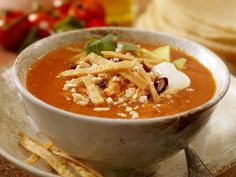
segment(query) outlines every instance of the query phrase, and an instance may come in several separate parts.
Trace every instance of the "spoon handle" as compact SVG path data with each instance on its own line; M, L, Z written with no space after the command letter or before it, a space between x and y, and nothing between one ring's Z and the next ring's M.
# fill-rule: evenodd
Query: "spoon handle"
M186 159L188 170L188 177L214 177L214 176L211 171L210 171L199 157L195 151L191 148L188 145L185 149L185 153Z

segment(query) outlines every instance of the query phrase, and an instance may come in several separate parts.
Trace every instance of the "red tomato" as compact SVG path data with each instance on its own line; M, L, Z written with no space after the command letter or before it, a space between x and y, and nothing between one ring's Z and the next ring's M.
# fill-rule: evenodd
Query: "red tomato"
M86 20L84 21L91 19L95 17L98 18L104 19L105 15L105 13L103 7L99 1L95 0L79 0L75 1L72 2L74 2L69 11L69 14L74 16L80 20Z
M23 17L25 14L23 12L19 11L6 11L5 17L5 21L8 25L9 24L18 19L21 17Z
M38 37L42 38L48 36L53 33L54 28L55 20L51 15L45 12L39 12L31 14L28 17L28 18L31 23L33 27L38 27L39 30L38 35L39 35Z
M0 27L0 44L5 48L9 50L11 50L16 51L25 39L31 29L31 23L25 18L11 26L10 24L8 27Z
M86 27L92 27L105 26L106 25L104 19L97 18L93 18L93 19L88 20L86 24Z
M68 16L68 13L70 8L72 4L67 2L68 3L63 3L63 1L61 0L55 0L53 4L54 4L54 10L53 8L54 12L54 16L55 14L56 18L61 19L66 18L64 17Z

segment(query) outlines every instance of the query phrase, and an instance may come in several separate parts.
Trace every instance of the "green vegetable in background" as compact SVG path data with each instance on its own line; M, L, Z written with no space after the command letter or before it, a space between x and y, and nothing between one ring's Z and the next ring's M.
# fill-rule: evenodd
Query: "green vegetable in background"
M33 27L35 28L32 28L28 34L25 39L21 44L19 48L19 51L21 51L31 44L37 40L38 40L37 37L38 28L37 27Z
M70 16L61 21L55 24L56 33L57 32L62 32L76 29L81 28L85 27L84 26L84 24L80 21L75 18L76 17Z
M178 59L173 62L177 69L181 70L185 69L187 61L185 58L180 58Z
M92 52L102 56L102 51L115 51L115 50L117 46L117 41L116 43L117 37L117 36L110 34L109 34L104 37L100 39L90 41L85 47L86 52L87 54L92 53Z

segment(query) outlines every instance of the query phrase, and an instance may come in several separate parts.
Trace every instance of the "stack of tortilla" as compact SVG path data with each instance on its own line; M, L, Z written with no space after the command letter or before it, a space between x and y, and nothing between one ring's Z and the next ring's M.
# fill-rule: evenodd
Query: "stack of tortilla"
M236 69L236 0L228 0L224 1L220 0L153 0L148 7L143 15L140 16L136 23L136 27L145 29L169 32L195 41L200 43L211 49L217 53L224 58L231 68L231 71L235 73Z

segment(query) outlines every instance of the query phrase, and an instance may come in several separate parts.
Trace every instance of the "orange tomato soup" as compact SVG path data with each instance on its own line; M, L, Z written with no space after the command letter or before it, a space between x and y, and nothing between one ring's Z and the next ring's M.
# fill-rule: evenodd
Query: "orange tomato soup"
M174 60L183 57L187 59L186 67L183 71L191 80L191 86L172 95L159 95L159 103L155 103L151 102L143 103L138 102L126 104L109 105L109 111L93 111L96 106L91 103L85 106L78 105L74 102L70 92L63 91L63 88L67 78L57 77L62 71L70 69L71 66L74 61L75 52L68 50L66 47L59 48L41 57L35 62L29 70L27 76L27 88L34 96L47 103L56 107L67 111L85 115L108 118L120 118L117 113L126 113L127 107L138 107L135 111L139 114L139 118L147 118L171 115L192 109L201 105L211 99L214 95L216 87L215 82L212 75L208 69L195 59L184 52L174 48L171 49L171 59ZM73 44L69 47L79 48L83 48L83 44ZM155 48L158 46L142 45L141 46L150 50ZM75 89L86 93L85 87L81 86ZM121 119L130 119L129 115Z

